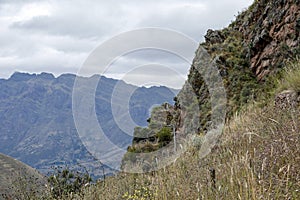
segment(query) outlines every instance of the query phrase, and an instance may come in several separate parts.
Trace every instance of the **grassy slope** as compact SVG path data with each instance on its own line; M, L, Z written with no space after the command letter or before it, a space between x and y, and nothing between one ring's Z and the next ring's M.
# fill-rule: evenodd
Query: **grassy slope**
M153 173L145 174L120 174L115 177L111 177L85 190L85 199L207 199L300 199L300 111L299 107L282 110L275 108L273 98L270 100L256 104L249 104L248 107L233 117L226 125L222 135L219 139L219 143L213 148L211 153L204 158L200 157L198 148L191 149L183 155L176 162L162 170ZM288 88L298 92L300 76L296 79L294 75L300 73L300 60L287 69L287 73L284 73L275 90L277 93ZM212 173L213 169L215 172L215 182Z
M36 194L34 193L41 189L41 183L46 183L46 179L35 170L32 168L10 157L0 154L0 199L4 198L12 197L12 194L16 195L20 198L25 196L23 195L29 195L32 191L32 196ZM38 186L34 184L40 185Z
M239 26L255 6L243 14L230 28L222 30L226 41L207 46L209 53L214 57L220 55L220 60L225 72L224 83L227 89L229 102L230 120L226 125L217 145L207 157L201 158L198 148L191 149L183 155L176 162L162 170L148 174L120 174L114 177L110 177L94 186L84 189L84 199L300 199L300 176L299 172L300 166L300 133L300 113L299 108L282 110L274 107L273 99L260 101L259 104L249 104L250 96L262 92L266 97L275 80L266 81L267 85L261 85L249 69L250 65L247 61L247 46L242 35L234 28ZM283 76L283 83L278 92L284 89L293 89L298 92L299 87L294 88L299 82L300 78L293 70L289 75ZM195 88L200 89L203 84L195 70L191 70L189 78ZM199 95L204 95L203 90L199 90ZM256 12L260 14L260 7L258 7ZM240 111L247 103L248 107ZM215 179L211 173L215 170ZM240 114L233 115L238 110ZM259 28L253 32L260 32ZM259 4L259 0L254 5Z
M300 199L300 175L298 170L300 169L300 122L299 120L300 114L299 110L294 110L284 111L274 108L272 104L264 108L258 108L252 107L246 110L245 113L235 117L228 123L220 140L221 141L206 158L200 160L197 149L190 150L172 165L163 170L150 174L142 174L138 175L130 174L122 174L116 177L112 177L94 187L86 191L86 199L123 199L153 199L268 199ZM216 173L215 188L211 175L210 169L214 169Z

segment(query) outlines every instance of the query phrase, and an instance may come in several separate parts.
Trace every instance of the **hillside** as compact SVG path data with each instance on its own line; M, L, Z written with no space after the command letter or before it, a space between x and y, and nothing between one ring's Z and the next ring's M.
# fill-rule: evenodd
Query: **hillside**
M291 199L295 200L300 198L300 177L299 173L300 163L300 142L299 128L300 124L299 117L300 115L299 106L296 112L292 111L281 110L274 106L274 102L269 102L269 106L264 108L257 108L258 105L251 105L237 116L233 117L226 125L218 143L204 159L201 153L198 146L191 148L172 164L164 169L150 173L140 174L134 174L122 173L117 176L112 177L85 191L85 195L86 199L155 199L159 200L164 199L236 199ZM294 117L299 120L294 121Z
M87 168L92 175L98 176L102 176L102 164L93 158L82 143L75 127L72 110L72 93L74 81L77 76L70 74L65 74L56 78L51 74L44 73L40 74L34 74L16 73L6 80L4 79L0 80L0 152L13 157L37 169L46 176L53 166L60 166L64 167L67 165L72 168L83 166ZM111 103L112 93L117 82L124 92L135 90L129 102L129 111L135 123L142 126L146 125L146 120L149 116L149 109L155 104L160 104L163 102L173 102L174 93L166 87L153 87L149 88L133 86L117 80L101 77L94 99L96 104L95 112L96 110L98 120L107 136L110 138L113 143L125 149L131 143L132 137L118 128L111 110ZM103 144L101 154L103 159L113 153L107 144ZM95 76L88 78L80 78L85 80L87 84L96 80L101 76ZM105 166L107 174L113 172L113 170Z
M123 168L125 172L101 182L96 186L85 191L86 199L102 198L107 199L300 199L300 179L298 170L300 166L299 147L300 142L299 127L299 93L300 89L299 78L300 64L297 58L300 54L300 2L296 0L255 1L247 10L240 13L228 27L221 30L208 30L205 39L197 51L186 83L176 98L175 105L157 107L153 111L147 128L135 128L135 137L123 161ZM218 105L210 103L213 94L209 91L210 83L206 83L207 77L201 75L202 70L213 65L217 67L226 91L227 101L220 101ZM219 131L218 124L214 124L213 112L218 111L220 105L226 106L225 115L225 125L220 134L213 134ZM174 150L172 125L176 131L177 148L183 146L183 151ZM150 173L134 174L125 173L134 171L137 173L146 172ZM185 148L185 141L192 145ZM169 159L173 162L160 163ZM216 80L214 75L210 80Z
M240 13L229 26L221 30L208 30L205 39L196 52L186 83L176 97L174 105L166 103L153 109L147 127L135 127L134 137L122 161L123 172L99 181L95 185L85 188L80 194L68 196L65 199L123 199L127 200L140 199L179 199L300 199L300 136L299 132L300 122L300 43L300 2L296 0L263 0L254 2L247 10ZM226 102L222 96L222 89L223 85L226 92ZM213 74L213 67L218 68L218 74ZM222 85L217 81L222 77Z
M39 173L34 169L12 158L2 154L0 154L0 199L21 198L25 199L27 197L21 195L31 194L35 194L37 192L42 192L42 188L44 190L47 188L43 188L48 180L44 176Z
M183 141L177 141L177 146L185 146L189 141L192 134L204 135L213 131L215 135L207 134L214 138L221 132L213 130L223 125L224 121L230 119L233 115L250 102L255 101L263 101L269 98L274 86L274 81L278 79L284 67L290 61L294 60L300 53L300 5L295 1L284 1L274 0L272 1L256 1L246 10L242 12L237 16L236 20L227 27L221 30L208 30L205 36L205 42L201 44L196 52L186 83L176 98L176 103L174 106L170 105L167 110L161 107L161 112L168 112L169 123L166 114L164 118L155 122L157 125L153 130L153 121L149 123L148 128L149 135L153 136L148 140L144 139L138 144L135 142L138 138L134 140L123 162L124 167L127 159L128 169L132 169L134 163L144 162L145 158L141 158L137 153L144 149L146 152L151 151L155 151L159 145L159 138L153 139L156 133L165 126L175 126L177 138ZM154 163L150 165L155 168L155 159L161 155L154 154L151 158L147 157L147 162ZM173 143L169 139L167 149L172 149ZM212 140L210 145L214 145L216 139ZM218 70L218 74L214 72L214 68ZM141 135L136 131L135 136ZM222 81L218 81L221 77ZM221 90L225 87L225 91ZM226 95L222 94L226 91ZM130 160L134 160L133 164ZM148 130L143 129L144 132Z

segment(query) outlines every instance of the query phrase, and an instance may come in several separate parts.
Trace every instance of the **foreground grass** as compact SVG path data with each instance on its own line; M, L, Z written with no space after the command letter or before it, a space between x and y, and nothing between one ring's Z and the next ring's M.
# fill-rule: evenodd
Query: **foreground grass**
M203 158L196 147L190 149L172 164L159 171L145 174L131 174L121 173L113 177L109 177L95 185L84 187L82 191L76 194L69 193L64 199L108 199L141 200L152 199L156 200L179 199L254 199L300 199L300 111L299 104L295 107L286 106L283 110L275 106L273 100L260 102L256 105L250 105L226 123L224 130L216 145L207 156ZM282 76L283 77L274 90L277 94L284 90L289 90L299 96L300 88L300 63L298 59ZM53 199L46 196L44 199Z
M290 89L298 93L300 92L300 57L297 57L294 62L289 63L288 67L285 68L283 72L281 80L277 82L278 87L278 91L280 91Z
M234 117L227 123L217 144L207 156L202 159L198 148L193 148L185 153L171 165L159 171L145 174L131 174L121 173L113 177L109 177L95 185L85 187L82 192L75 194L70 193L65 199L123 199L127 200L140 199L155 199L159 200L176 199L267 199L300 199L300 112L299 108L294 108L282 110L274 106L272 101L268 106L261 108L255 105L250 106L239 114ZM46 196L42 199L54 199Z
M218 144L207 157L201 159L197 149L192 149L184 154L184 155L169 167L151 174L120 174L115 177L111 177L89 188L84 191L84 199L196 199L300 199L300 136L299 132L300 124L299 118L300 114L298 109L284 110L279 110L271 105L265 108L257 108L253 107L249 108L242 114L233 118L226 126Z

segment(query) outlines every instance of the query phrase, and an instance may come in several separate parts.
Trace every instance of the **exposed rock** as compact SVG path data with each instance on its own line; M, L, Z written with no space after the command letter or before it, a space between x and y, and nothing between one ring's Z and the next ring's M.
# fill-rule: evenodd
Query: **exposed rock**
M224 41L224 36L223 36L221 31L217 30L208 29L207 34L206 33L205 38L206 42L210 44L221 43Z
M294 58L300 54L300 2L297 0L260 0L253 3L249 8L238 15L235 21L226 28L220 31L208 30L205 37L205 41L202 45L208 52L212 59L216 61L220 74L224 80L224 84L227 94L227 109L228 116L239 110L240 106L248 102L251 98L255 98L266 82L269 76L276 74L285 66L286 62ZM189 74L188 81L197 97L199 102L201 127L200 130L204 128L209 121L211 109L209 103L209 94L206 89L205 83L201 76L194 67L200 59L197 52Z
M281 0L274 0L270 1L259 1L254 4L252 10L249 11L252 12L250 22L247 20L239 29L244 35L244 40L249 44L251 53L251 68L259 80L263 80L265 76L283 65L285 59L292 57L299 51L300 39L299 30L300 8L300 4L293 0L279 1ZM261 62L268 60L268 66L266 62ZM241 20L243 20L241 16Z
M289 110L297 107L298 105L299 107L300 100L300 96L295 92L291 90L286 90L276 95L275 100L275 106L278 108L285 110Z

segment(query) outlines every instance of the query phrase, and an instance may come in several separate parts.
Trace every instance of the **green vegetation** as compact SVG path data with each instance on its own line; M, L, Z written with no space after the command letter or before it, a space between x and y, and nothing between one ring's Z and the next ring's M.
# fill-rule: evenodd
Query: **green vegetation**
M224 81L224 85L226 89L228 100L228 116L230 116L237 111L244 105L256 98L256 95L259 91L264 86L259 84L256 77L250 69L249 59L248 56L249 48L243 41L243 37L242 33L236 30L232 27L222 29L222 34L225 38L224 43L216 43L206 47L214 59L218 62L223 64L219 68L223 76Z
M151 118L148 119L148 127L145 128L141 127L136 127L134 130L134 136L132 145L128 147L127 151L131 153L151 152L156 150L161 147L167 145L172 139L172 131L170 127L172 120L173 122L173 117L176 113L174 107L166 103L159 106L154 107L151 113ZM124 161L128 158L133 159L133 156L126 155Z
M141 186L140 188L136 189L132 192L132 194L128 193L130 192L125 192L125 193L122 197L123 199L128 200L139 200L154 199L157 194L152 191L150 191L148 187Z
M69 195L75 194L80 197L82 190L83 187L88 185L92 181L91 178L88 173L81 173L77 171L73 173L70 169L66 168L67 169L56 169L56 172L48 178L48 183L50 188L50 196L55 199L65 198L71 196Z
M170 128L168 127L163 127L157 134L158 140L161 147L167 145L172 139L172 133Z

